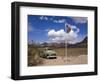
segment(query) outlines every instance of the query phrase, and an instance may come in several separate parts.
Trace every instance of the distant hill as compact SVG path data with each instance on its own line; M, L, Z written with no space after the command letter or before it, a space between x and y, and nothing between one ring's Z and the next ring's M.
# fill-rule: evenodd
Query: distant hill
M61 48L65 47L65 43L47 43L45 42L40 45L43 47L58 47L56 48L63 47Z
M35 45L33 46L42 47L49 47L62 48L66 47L66 44L64 43L49 43L45 42L41 44L32 44L29 46ZM83 39L84 40L75 44L67 44L67 47L70 48L78 48L76 47L80 48L84 48L82 47L86 48L87 46L87 41L88 43L87 39L87 36Z
M87 47L87 41L88 43L87 39L87 35L83 40L83 41L80 42L75 44L70 44L67 46L71 48L78 47Z

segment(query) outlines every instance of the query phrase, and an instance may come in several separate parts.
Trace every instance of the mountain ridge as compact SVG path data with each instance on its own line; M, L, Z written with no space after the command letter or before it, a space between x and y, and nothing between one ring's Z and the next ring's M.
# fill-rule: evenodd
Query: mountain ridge
M58 47L56 48L60 47L63 48L67 46L69 48L82 47L87 47L87 41L88 43L87 39L87 35L82 41L75 44L67 44L67 45L64 43L49 43L45 42L40 45L43 47Z

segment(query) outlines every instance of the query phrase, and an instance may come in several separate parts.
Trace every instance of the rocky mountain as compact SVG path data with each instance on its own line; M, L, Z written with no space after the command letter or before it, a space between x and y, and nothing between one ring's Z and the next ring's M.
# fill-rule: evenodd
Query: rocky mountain
M66 44L64 43L49 43L45 42L41 44L41 47L51 47L62 48L66 47ZM74 48L79 47L79 48L83 47L87 47L87 38L86 36L83 40L83 41L80 42L75 44L67 44L67 47L70 48Z
M70 44L67 46L71 48L78 47L87 47L88 42L87 44L88 41L86 36L83 40L83 41L80 42L75 44Z

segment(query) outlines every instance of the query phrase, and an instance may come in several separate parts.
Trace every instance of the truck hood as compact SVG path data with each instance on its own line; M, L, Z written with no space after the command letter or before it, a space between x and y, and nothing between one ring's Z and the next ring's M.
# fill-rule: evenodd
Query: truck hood
M51 50L48 50L43 53L50 54L56 54L56 52Z

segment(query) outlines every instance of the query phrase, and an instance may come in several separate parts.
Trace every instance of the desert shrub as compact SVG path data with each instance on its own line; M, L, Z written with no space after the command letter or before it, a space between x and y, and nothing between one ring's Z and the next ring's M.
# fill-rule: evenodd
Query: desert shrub
M42 64L42 61L40 57L39 56L39 52L40 52L38 48L36 47L37 48L33 47L34 48L30 47L32 48L28 47L28 66L36 66Z

